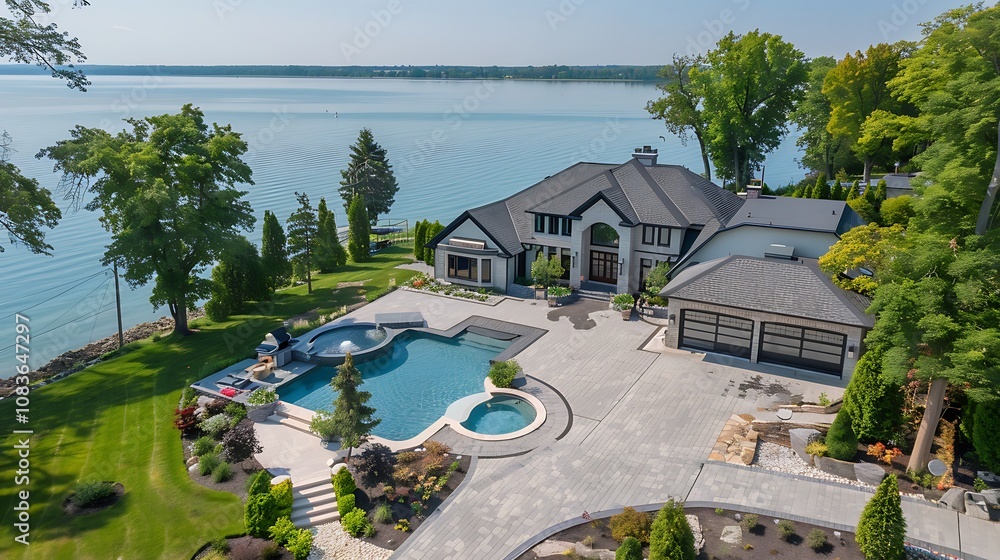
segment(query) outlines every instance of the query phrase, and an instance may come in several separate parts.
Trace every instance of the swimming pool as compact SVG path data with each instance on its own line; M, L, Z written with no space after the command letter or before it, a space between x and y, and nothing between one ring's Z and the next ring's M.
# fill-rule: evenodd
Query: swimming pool
M355 364L365 380L360 389L371 393L372 397L368 404L376 409L376 416L382 420L372 433L383 438L400 441L414 437L444 415L449 405L461 398L484 391L483 382L488 373L490 361L511 343L467 332L450 339L428 333L406 330L396 335L387 351L376 359ZM277 389L282 401L311 410L331 410L336 393L328 383L336 374L336 367L321 366Z
M535 420L537 413L533 405L520 397L509 395L500 395L478 405L472 409L468 418L460 425L473 432L488 435L500 435L512 433L527 427Z
M348 352L353 353L373 348L388 338L385 329L378 327L366 325L352 325L333 328L319 334L312 339L310 352L317 354L344 354Z

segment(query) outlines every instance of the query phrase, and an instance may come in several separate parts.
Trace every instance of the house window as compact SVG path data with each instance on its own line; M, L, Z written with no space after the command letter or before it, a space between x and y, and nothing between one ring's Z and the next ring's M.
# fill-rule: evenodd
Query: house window
M647 245L655 245L655 238L657 227L644 225L642 232L642 244Z
M455 255L448 255L448 277L453 278L475 281L479 281L478 268L478 259Z
M481 279L482 283L492 283L491 274L491 259L482 259L480 265L481 263Z
M536 232L543 233L545 230L545 216L540 214L536 214L535 216L534 231Z
M556 216L549 216L548 219L549 225L548 229L548 233L555 235L559 234L559 218Z
M566 248L561 248L560 253L560 263L564 270L563 274L560 278L563 280L570 280L571 262L571 253L570 249Z
M648 275L652 268L652 260L643 258L640 261L640 274L639 285L644 287L645 281Z
M669 246L671 239L671 228L667 227L660 227L658 234L658 246Z
M570 236L572 233L572 220L568 218L562 218L561 231L562 236Z
M615 228L607 224L601 223L597 223L592 226L591 231L591 244L594 245L610 247L619 247L619 236Z

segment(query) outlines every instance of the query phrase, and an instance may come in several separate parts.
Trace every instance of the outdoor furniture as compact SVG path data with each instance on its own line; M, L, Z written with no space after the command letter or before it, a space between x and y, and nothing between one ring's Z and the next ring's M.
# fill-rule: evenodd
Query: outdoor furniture
M233 387L239 389L243 389L252 384L252 380L245 378L228 375L216 381L216 385Z

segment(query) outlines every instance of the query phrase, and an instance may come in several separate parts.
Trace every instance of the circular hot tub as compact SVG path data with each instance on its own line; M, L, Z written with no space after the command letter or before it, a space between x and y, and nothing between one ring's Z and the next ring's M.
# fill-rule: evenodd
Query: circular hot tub
M461 423L462 427L479 434L488 435L502 435L516 432L530 426L535 420L538 414L533 405L526 400L516 395L497 395L474 407L465 421Z
M387 329L370 323L358 323L360 324L334 325L317 333L309 340L306 352L310 362L334 365L339 365L343 360L346 354L350 353L356 360L363 357L369 358L375 355L391 341L391 334Z

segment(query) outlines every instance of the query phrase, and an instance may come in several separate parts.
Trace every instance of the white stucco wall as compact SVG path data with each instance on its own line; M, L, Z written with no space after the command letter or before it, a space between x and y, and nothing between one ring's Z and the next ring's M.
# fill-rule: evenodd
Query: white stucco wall
M762 257L771 244L780 244L794 247L794 256L814 259L824 255L838 241L838 237L832 233L804 231L754 226L742 226L719 233L699 249L689 258L688 262L703 262L731 255L740 255Z

